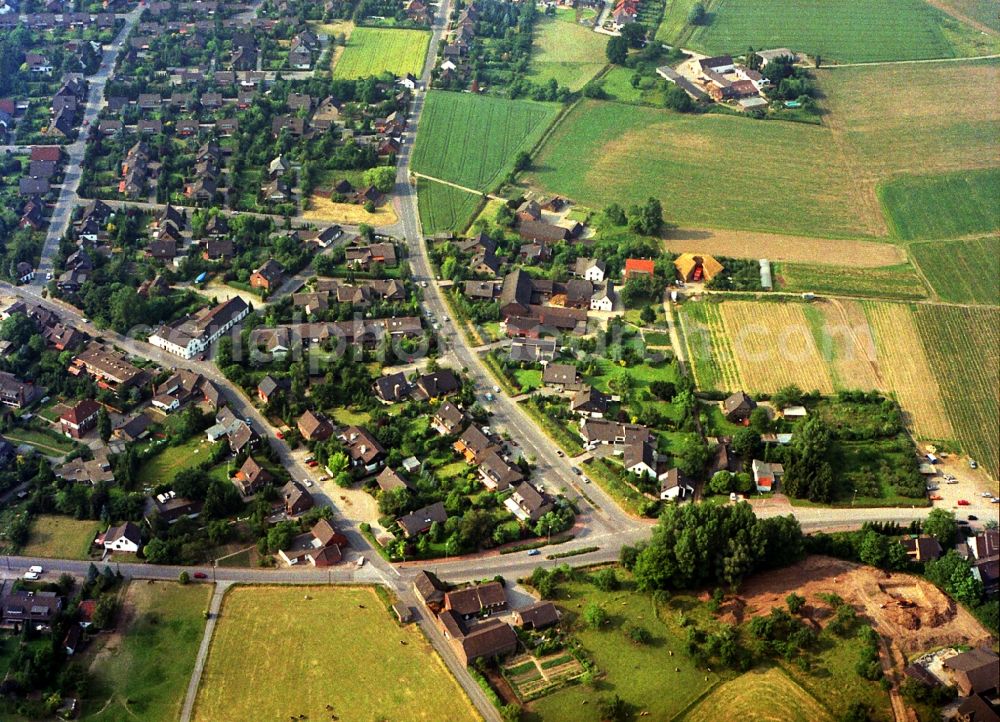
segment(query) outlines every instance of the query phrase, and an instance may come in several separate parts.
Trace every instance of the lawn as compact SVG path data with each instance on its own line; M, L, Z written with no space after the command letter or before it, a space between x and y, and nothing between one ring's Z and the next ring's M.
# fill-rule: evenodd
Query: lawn
M356 425L364 425L370 422L371 418L371 414L367 411L361 410L356 410L344 407L337 407L332 410L332 414L337 423L345 426Z
M709 4L710 22L681 35L686 47L712 54L745 52L748 44L758 48L787 47L813 56L820 55L827 61L862 62L954 57L960 53L942 27L946 24L960 35L971 36L974 31L955 22L923 0L881 0L875 3L863 0L715 0Z
M579 90L607 64L605 49L609 37L595 32L588 26L550 16L544 16L536 21L528 78L538 84L545 84L551 79L573 91Z
M208 605L211 589L205 585L182 586L171 582L145 583L134 582L128 589L128 606L132 606L131 621L124 637L114 638L101 653L102 661L94 666L98 687L112 697L106 705L83 718L89 722L117 722L128 719L141 719L147 722L166 722L178 719L205 625L203 614Z
M879 193L889 225L896 236L905 240L926 239L951 239L1000 229L1000 167L930 176L907 176L894 179L879 186Z
M969 241L916 242L908 247L909 252L934 291L942 300L958 303L976 303L996 305L1000 304L1000 238L993 236L982 239Z
M1000 415L997 392L1000 379L996 358L1000 343L1000 309L981 309L922 305L913 310L913 314L955 435L963 450L979 462L995 480L1000 476L1000 439L997 434L997 420Z
M205 460L211 445L204 436L198 435L178 446L163 445L161 451L150 458L140 466L135 481L141 486L153 486L163 483L169 483L178 472L196 466Z
M884 234L884 220L876 202L865 204L857 195L855 177L834 143L830 129L801 123L755 122L729 115L680 115L652 108L608 102L584 100L574 108L544 144L528 177L532 185L592 207L603 207L613 201L627 206L654 193L662 202L670 222L703 227L762 230L822 237L854 237ZM738 188L759 188L767 192L739 193L739 202L726 202Z
M100 525L95 521L77 520L70 517L43 514L34 518L31 525L31 532L28 543L20 551L23 556L68 559L88 559L95 537L100 531Z
M427 95L426 102L413 152L412 167L417 172L481 191L490 190L511 171L518 151L531 149L551 123L560 108L555 104L431 90Z
M515 369L513 372L514 377L519 385L521 393L526 393L542 387L542 371L533 369Z
M31 445L47 456L63 456L73 451L75 447L75 443L67 438L54 432L47 432L39 429L18 427L4 433L5 437L14 443Z
M227 593L209 653L193 719L220 722L254 719L282 719L305 714L307 719L379 720L383 719L438 720L445 709L449 720L476 720L481 719L417 626L399 627L371 588L299 587L235 587ZM257 663L269 659L273 664Z
M571 621L574 633L600 673L600 693L603 698L618 695L654 720L670 720L721 680L717 673L698 670L684 650L685 631L676 623L677 615L667 610L658 615L650 595L627 590L603 592L587 582L559 583L556 601ZM586 685L576 685L561 690L533 702L529 707L543 722L583 722L601 719L599 707L595 702L595 692ZM587 603L601 604L609 614L610 623L600 631L594 631L575 620ZM624 635L623 627L627 624L639 624L650 632L655 641L647 645L635 645ZM619 578L625 575L618 569Z
M782 263L776 265L775 274L778 288L783 291L806 292L912 300L926 298L928 294L919 276L910 264L902 264L878 268L856 268L814 264Z
M611 100L626 103L654 105L659 106L662 102L662 81L658 78L647 77L640 81L651 87L645 88L632 86L632 79L635 74L634 70L619 66L615 66L601 78L601 87Z
M421 75L430 38L430 32L421 30L357 27L351 33L347 46L334 66L333 77L340 79L355 79L389 72L398 77L409 73L417 76Z
M418 178L417 186L418 204L422 228L425 234L432 234L440 232L449 232L462 233L471 223L474 215L482 202L482 196L423 178Z

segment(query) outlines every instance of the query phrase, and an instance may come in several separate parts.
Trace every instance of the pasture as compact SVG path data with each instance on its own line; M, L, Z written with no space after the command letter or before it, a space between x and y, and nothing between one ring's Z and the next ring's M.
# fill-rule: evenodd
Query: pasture
M776 267L777 288L784 291L806 292L907 300L917 300L926 298L928 294L919 276L910 264L904 264L875 268L858 268L830 265L790 263L780 263Z
M992 478L997 479L1000 474L1000 442L997 433L997 420L1000 415L997 393L1000 380L996 359L997 350L1000 346L1000 310L921 305L913 311L914 320L938 383L943 412L947 414L956 439L966 453L979 462Z
M333 68L333 77L339 79L355 79L389 72L398 77L409 73L419 76L422 72L431 34L425 30L358 27L351 32L348 43Z
M559 105L443 91L430 91L427 95L411 163L414 171L480 191L492 190L502 178L512 171L516 153L522 150L529 151L540 138L558 113Z
M771 667L753 670L717 687L684 717L685 722L713 722L720 719L731 720L780 720L784 722L832 722L833 717L819 702L778 667ZM762 710L762 700L767 700L767 711Z
M713 114L694 116L666 113L658 109L586 100L575 107L544 144L527 179L531 185L598 209L614 201L626 206L653 193L659 197L671 222L694 227L735 228L822 237L858 237L884 234L884 221L873 195L869 204L858 193L855 177L836 148L830 129L800 123L748 122L743 118ZM736 188L767 188L765 193L740 193L739 202L726 202Z
M1000 229L1000 167L939 175L899 177L880 185L878 191L891 231L898 237L905 240L928 239L951 239Z
M205 625L203 614L208 605L211 588L207 585L180 585L172 582L142 583L135 582L129 585L124 606L129 623L124 635L115 634L108 638L93 665L97 690L110 696L106 704L93 713L83 715L86 722L117 722L128 719L140 719L150 722L172 722L180 717L181 708Z
M573 91L579 90L607 64L605 49L608 37L594 32L587 26L551 16L541 16L535 25L528 79L537 84L545 84L551 79Z
M893 393L902 408L907 422L916 437L927 440L943 440L953 438L953 430L939 385L941 379L936 375L927 355L911 309L907 305L887 303L866 303L864 308L874 336L878 368L888 390Z
M239 721L250 719L285 719L302 714L308 719L378 720L383 719L438 720L445 709L450 720L476 720L481 719L417 626L398 626L375 591L368 587L233 587L226 596L211 646L192 719L215 722ZM248 660L274 660L273 664L248 663Z
M90 520L79 520L64 516L41 514L32 519L29 541L20 551L23 556L68 559L89 559L94 540L100 530L100 523Z
M883 0L873 3L863 0L835 0L823 2L776 0L715 0L708 3L709 23L682 31L680 38L688 47L711 54L744 53L748 44L758 48L787 47L813 56L820 55L827 61L864 62L956 57L961 52L951 38L964 43L975 31L951 19L923 0ZM675 28L676 19L669 24Z
M936 294L943 300L955 303L971 303L1000 305L1000 238L992 236L981 239L966 241L941 241L913 243L908 246L908 251Z
M481 196L441 183L418 177L417 187L418 205L421 223L424 233L431 234L445 231L462 232L469 226L482 200Z

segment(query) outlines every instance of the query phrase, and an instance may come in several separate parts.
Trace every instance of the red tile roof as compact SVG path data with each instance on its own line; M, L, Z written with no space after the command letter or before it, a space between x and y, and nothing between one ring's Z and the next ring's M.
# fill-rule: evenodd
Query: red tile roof
M653 260L641 259L626 259L625 270L627 276L634 272L652 275L654 273L655 265Z

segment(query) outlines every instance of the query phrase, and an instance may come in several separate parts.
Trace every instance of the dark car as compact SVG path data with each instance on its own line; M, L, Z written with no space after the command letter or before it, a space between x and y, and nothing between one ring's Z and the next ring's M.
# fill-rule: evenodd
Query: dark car
M967 517L969 521L978 521L978 517L975 515L968 515L968 517Z
M195 579L205 579L207 578L207 574L203 572L197 572L193 575Z

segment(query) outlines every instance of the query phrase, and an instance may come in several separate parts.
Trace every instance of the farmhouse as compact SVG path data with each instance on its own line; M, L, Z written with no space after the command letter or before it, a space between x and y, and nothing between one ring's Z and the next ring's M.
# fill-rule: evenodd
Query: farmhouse
M464 621L479 617L487 616L505 610L507 606L507 601L503 585L495 581L489 583L470 586L463 589L449 592L444 595L444 609L452 612Z
M700 59L699 66L702 72L710 71L721 74L729 73L735 71L735 63L730 55L723 55Z
M507 656L515 651L518 645L518 638L510 625L499 620L489 620L468 626L451 611L445 610L438 616L438 621L444 635L452 644L456 655L463 664L467 665L475 659Z
M688 253L680 254L675 260L674 264L679 280L696 283L710 281L724 270L722 265L713 257L709 255L699 255Z
M443 609L446 587L433 573L425 570L420 570L414 578L413 586L415 593L432 612L436 614Z
M652 277L655 272L655 264L653 260L645 259L634 259L630 258L626 260L624 271L624 277L625 281L639 277Z
M540 630L557 624L560 618L560 614L554 603L547 601L539 601L527 607L514 611L515 624L525 629Z
M583 257L577 258L573 268L573 274L594 283L602 283L605 279L606 269L606 265L603 261L595 259Z
M743 391L739 391L726 398L722 403L722 409L725 416L729 421L736 423L743 423L749 420L750 413L756 408L756 404L752 398Z

